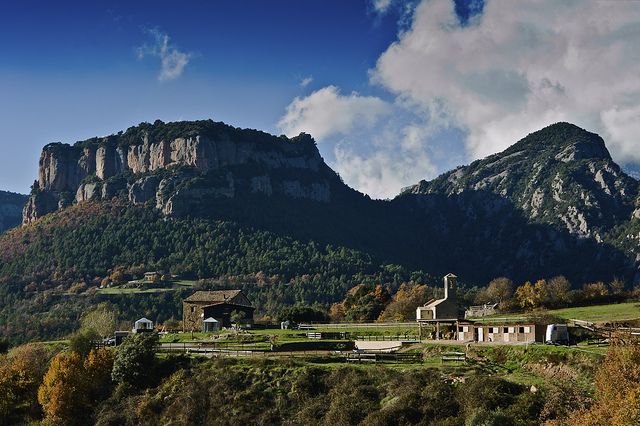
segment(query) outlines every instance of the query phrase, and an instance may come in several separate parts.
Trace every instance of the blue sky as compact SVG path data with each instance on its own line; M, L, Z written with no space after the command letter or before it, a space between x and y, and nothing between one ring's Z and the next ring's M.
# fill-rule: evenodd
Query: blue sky
M296 96L326 84L338 84L351 90L368 90L367 71L395 36L397 15L378 16L367 0L333 1L218 1L212 2L128 1L27 1L3 2L0 14L0 126L3 135L0 165L0 188L26 193L35 176L40 147L46 143L59 140L66 142L111 133L143 121L212 118L236 125L276 132L276 124L286 105ZM167 34L174 48L191 56L180 76L171 80L159 81L160 58L147 56L138 59L138 49L145 44L153 44L153 30ZM302 89L301 82L309 76L314 80Z
M575 53L568 46L578 37L587 50L576 59L588 61L590 52L612 67L626 67L615 77L626 83L637 74L639 61L629 63L598 51L615 46L631 52L640 40L640 34L633 25L639 6L615 4L606 14L608 29L592 35L567 31L573 21L601 19L602 11L572 1L560 7L553 1L517 2L465 0L335 0L105 1L4 1L0 10L0 177L0 188L25 193L36 176L41 146L52 141L72 142L90 137L113 133L143 121L214 118L239 127L252 127L278 134L307 131L316 137L321 153L349 184L376 197L390 197L406 185L501 149L538 127L564 118L611 137L615 154L622 161L635 161L634 123L640 112L634 84L611 88L605 71L579 72L572 65L550 66L541 52L563 64ZM512 28L528 28L528 39ZM541 20L546 13L558 18Z

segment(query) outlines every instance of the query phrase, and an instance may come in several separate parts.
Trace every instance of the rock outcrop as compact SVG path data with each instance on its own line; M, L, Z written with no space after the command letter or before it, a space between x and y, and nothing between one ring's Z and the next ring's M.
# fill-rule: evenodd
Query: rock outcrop
M3 191L0 191L0 232L1 232L19 225L22 217L22 212L28 198L26 195Z
M243 130L211 121L168 123L157 121L153 125L145 123L116 135L79 142L74 145L55 143L44 146L39 163L38 181L24 209L23 223L29 223L46 214L76 202L125 196L134 204L154 201L156 206L167 215L187 212L187 206L207 197L233 197L241 193L262 194L266 196L278 195L327 203L331 198L331 182L338 178L325 164L310 135L302 134L294 138L277 137L253 130Z

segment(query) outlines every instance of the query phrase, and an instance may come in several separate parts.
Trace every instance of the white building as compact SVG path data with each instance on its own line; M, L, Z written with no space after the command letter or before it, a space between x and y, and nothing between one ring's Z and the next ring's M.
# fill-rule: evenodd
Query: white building
M134 333L149 332L153 331L154 327L152 321L148 319L143 317L136 321L135 321L133 330L131 331Z

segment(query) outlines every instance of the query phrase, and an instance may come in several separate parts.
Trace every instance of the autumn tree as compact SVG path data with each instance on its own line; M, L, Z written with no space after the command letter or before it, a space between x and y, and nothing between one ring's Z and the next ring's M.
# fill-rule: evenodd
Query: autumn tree
M377 319L385 308L391 298L387 289L383 286L379 284L375 286L362 284L350 289L343 303L344 305L346 318L349 320L362 321L369 321Z
M88 394L88 381L85 375L82 359L76 352L58 354L53 359L38 392L38 400L42 407L45 414L45 424L56 425L79 425L88 423L87 409L89 405Z
M117 312L109 307L109 305L105 303L101 303L93 309L85 313L82 318L81 323L83 329L93 329L98 333L100 337L105 337L111 335L116 328L117 316Z
M114 362L114 355L113 350L106 348L92 350L85 360L83 365L88 383L87 395L90 401L93 405L107 398L110 394L112 382L111 375Z
M513 295L513 282L509 279L505 277L500 277L491 281L484 292L486 300L481 303L488 303L490 302L499 304L500 309L505 309L508 307L508 303Z
M614 278L609 285L612 294L618 296L623 295L625 291L625 282L622 280L618 278Z
M560 307L567 306L570 302L570 295L571 285L568 279L563 276L556 276L548 281L547 285L549 296L550 304L555 307Z
M515 298L517 302L520 307L526 310L532 309L536 307L536 295L534 287L528 280L527 282L517 288L515 292Z
M595 379L595 394L596 402L591 409L578 413L571 418L570 424L576 426L623 425L635 425L640 424L640 341L625 342L618 339L614 339L603 362L597 372Z
M596 301L601 300L607 297L609 293L607 286L602 282L596 282L592 283L588 283L583 286L582 293L584 299L590 301Z
M332 304L329 310L329 317L332 322L340 322L344 321L345 317L345 310L344 305L341 301L340 303L336 303Z
M38 389L42 382L50 360L53 355L52 349L40 344L29 344L14 348L7 354L0 356L0 419L4 419L9 423L20 423L19 416L37 417L41 414L37 400Z
M37 397L45 414L45 424L58 425L79 425L88 423L92 412L92 408L110 395L112 382L111 377L113 362L113 352L109 349L104 348L91 351L84 361L77 352L61 353L54 357L39 389Z
M548 289L546 280L541 279L536 282L534 286L535 300L535 307L543 307L548 305L550 298L550 294Z
M425 304L429 299L433 297L433 289L427 285L411 284L402 283L393 297L392 301L388 304L378 319L382 321L403 321L415 319L416 312L416 308Z

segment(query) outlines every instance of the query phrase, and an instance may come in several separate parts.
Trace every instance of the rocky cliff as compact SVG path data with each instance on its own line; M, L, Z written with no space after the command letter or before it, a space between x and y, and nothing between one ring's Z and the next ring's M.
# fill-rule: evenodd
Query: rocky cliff
M404 190L403 194L440 194L448 197L466 192L484 192L508 201L522 212L531 222L555 225L579 237L592 237L602 242L602 235L615 226L634 217L640 217L640 210L635 207L639 191L639 182L625 174L612 159L601 137L568 123L557 123L527 136L504 151L442 175L433 181L423 181Z
M37 186L33 190L24 209L23 223L31 223L46 214L78 202L123 196L135 204L151 202L166 215L180 215L208 197L222 197L233 198L239 194L256 193L272 196L276 195L325 202L331 200L331 185L338 177L325 165L310 135L302 134L294 138L277 137L253 130L239 129L209 120L192 122L164 123L158 120L153 124L144 123L115 135L78 142L73 145L54 143L45 146L40 157Z
M20 224L22 211L28 197L26 195L3 191L0 191L0 232L1 232L19 225Z

